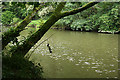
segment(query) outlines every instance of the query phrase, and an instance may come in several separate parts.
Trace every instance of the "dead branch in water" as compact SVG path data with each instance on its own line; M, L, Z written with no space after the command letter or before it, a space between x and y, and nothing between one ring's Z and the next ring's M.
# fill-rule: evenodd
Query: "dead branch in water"
M34 48L34 50L28 55L29 56L25 58L29 59L32 54L35 50L36 49L43 43L53 36L55 33L53 33L53 34L43 41L38 45Z

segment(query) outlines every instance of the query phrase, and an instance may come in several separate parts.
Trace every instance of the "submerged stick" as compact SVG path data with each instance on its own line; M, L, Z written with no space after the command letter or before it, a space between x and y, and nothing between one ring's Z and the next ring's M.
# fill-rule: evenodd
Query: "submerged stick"
M53 36L55 33L53 33L53 34L43 41L38 45L34 48L34 50L30 53L28 57L25 58L29 59L32 54L35 50L36 49L43 43ZM50 53L51 53L51 52L50 51Z
M50 53L52 53L52 49L50 47L49 42L47 45L48 48Z

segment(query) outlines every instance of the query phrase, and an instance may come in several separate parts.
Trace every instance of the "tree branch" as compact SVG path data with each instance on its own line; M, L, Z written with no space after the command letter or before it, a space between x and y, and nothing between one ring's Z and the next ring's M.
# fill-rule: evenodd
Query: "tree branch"
M61 18L67 16L75 14L79 12L81 12L93 6L98 3L100 2L90 2L86 4L79 8L69 11L61 13Z
M31 49L31 47L35 45L42 37L49 29L52 25L60 19L61 15L60 11L63 9L59 9L59 8L63 8L65 4L65 2L60 2L59 4L55 10L55 11L45 23L41 26L39 30L38 30L34 33L28 38L24 41L22 45L19 45L15 48L17 49L11 49L12 56L14 56L18 54L22 54L20 55L25 56L27 52ZM60 13L57 13L56 9L57 11L57 8L59 11L58 12Z

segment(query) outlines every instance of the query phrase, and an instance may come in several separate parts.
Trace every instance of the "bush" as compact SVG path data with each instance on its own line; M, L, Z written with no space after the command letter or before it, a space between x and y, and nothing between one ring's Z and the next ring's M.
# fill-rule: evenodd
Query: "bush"
M2 13L2 24L5 25L10 25L10 24L13 20L13 19L15 16L14 17L13 12L7 11L6 11Z
M84 28L84 25L86 21L85 19L79 19L81 20L78 19L74 21L73 21L71 25L70 26L72 30L79 30L79 28L82 32Z
M57 27L62 26L66 27L66 26L73 30L88 31L96 31L100 32L102 31L114 33L115 32L119 32L120 30L120 7L119 3L100 3L80 13L73 15L68 16L63 18L56 23ZM65 7L66 7L65 10L66 11L72 10L77 7L79 7L81 7L79 6L81 5L77 6L77 4L72 5L74 4L72 3L67 3Z
M21 55L18 55L13 57L5 56L5 55L1 58L3 58L2 61L3 61L2 68L3 68L2 71L2 77L3 79L10 78L29 78L27 79L36 78L40 78L41 80L42 76L42 72L43 74L42 68L40 64L41 63L38 63L36 64L30 61L29 61L26 59L22 57L19 56Z
M23 21L21 19L17 18L13 18L13 20L11 24L15 25L16 24L21 21Z
M110 10L107 14L103 14L99 19L99 23L101 24L99 28L99 30L109 31L113 32L111 31L118 31L120 27L119 21L120 21L119 15L120 16L117 8L114 8Z

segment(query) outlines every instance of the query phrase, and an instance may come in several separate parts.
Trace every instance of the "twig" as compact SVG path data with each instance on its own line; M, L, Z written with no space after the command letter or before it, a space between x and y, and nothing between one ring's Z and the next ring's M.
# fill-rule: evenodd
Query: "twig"
M43 41L38 45L36 46L32 52L28 55L27 59L29 59L32 54L35 50L37 48L43 43L46 41L56 33L53 33L53 34Z

